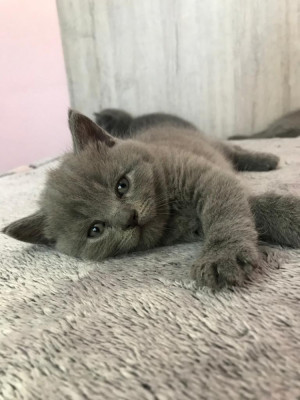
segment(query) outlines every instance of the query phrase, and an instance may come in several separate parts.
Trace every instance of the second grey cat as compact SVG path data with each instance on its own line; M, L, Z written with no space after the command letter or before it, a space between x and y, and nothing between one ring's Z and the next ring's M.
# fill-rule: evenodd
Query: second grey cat
M174 116L154 114L133 119L129 114L120 111L108 110L97 115L98 125L85 116L74 111L69 111L69 124L73 139L74 151L65 155L58 168L49 172L48 179L40 201L40 209L34 214L12 223L4 229L5 233L17 239L32 243L48 244L67 254L85 259L99 260L118 254L186 241L194 241L204 237L204 248L191 267L192 275L199 285L206 285L215 288L241 284L260 261L258 239L293 247L300 247L300 198L293 196L283 196L272 193L256 196L250 195L237 176L236 171L265 171L275 169L279 160L277 156L266 153L250 152L232 144L207 139L190 123Z
M281 117L273 122L264 130L249 136L241 135L235 135L230 137L229 140L256 139L281 138L289 138L296 137L300 136L300 110L296 110Z

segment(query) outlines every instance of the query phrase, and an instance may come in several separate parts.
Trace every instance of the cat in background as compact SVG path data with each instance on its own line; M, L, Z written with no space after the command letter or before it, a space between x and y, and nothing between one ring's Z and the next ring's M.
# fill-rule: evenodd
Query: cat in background
M192 124L175 116L164 114L149 114L135 119L125 112L116 110L105 110L96 116L98 124L76 111L69 110L69 125L73 141L73 152L66 154L57 168L49 172L47 181L41 197L38 211L7 226L2 232L25 242L50 245L67 254L85 259L100 260L114 255L182 242L191 242L204 238L203 250L192 265L192 276L199 286L205 285L215 289L241 284L260 261L258 240L294 247L300 247L300 198L290 195L284 196L273 193L250 195L235 171L268 171L276 168L279 161L277 156L267 153L250 152L230 143L208 139Z
M300 110L297 110L287 114L271 123L266 129L262 131L248 136L242 135L236 135L229 137L229 140L257 139L280 138L289 138L296 137L300 136Z
M265 130L249 135L235 135L228 138L228 140L262 139L277 138L291 138L300 136L300 110L296 110L281 117L272 122ZM132 119L130 115L119 110L117 112L113 109L108 109L103 112L98 113L94 113L97 123L104 127L108 132L119 135L117 136L127 135L128 130L128 126L132 123Z

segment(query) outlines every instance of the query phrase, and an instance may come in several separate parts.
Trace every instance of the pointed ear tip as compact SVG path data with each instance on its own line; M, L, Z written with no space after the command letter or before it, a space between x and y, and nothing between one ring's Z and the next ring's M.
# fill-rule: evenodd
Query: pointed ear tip
M72 117L72 120L75 116L76 117L83 115L78 111L72 108L68 108L68 117L69 121Z
M71 108L68 108L68 119L69 119L75 114L75 110Z

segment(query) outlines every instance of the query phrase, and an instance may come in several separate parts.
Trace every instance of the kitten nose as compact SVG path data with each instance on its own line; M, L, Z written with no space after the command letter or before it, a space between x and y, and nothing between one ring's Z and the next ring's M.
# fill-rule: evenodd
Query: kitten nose
M137 226L138 224L138 215L136 210L130 210L128 220L126 225L126 229L129 229Z

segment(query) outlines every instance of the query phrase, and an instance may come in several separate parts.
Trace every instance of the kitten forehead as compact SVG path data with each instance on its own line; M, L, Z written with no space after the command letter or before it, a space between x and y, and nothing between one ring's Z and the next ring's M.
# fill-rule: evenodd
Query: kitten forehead
M76 209L83 214L85 209L88 204L105 200L108 196L109 190L113 185L118 174L115 169L113 174L112 167L105 163L105 158L100 158L99 155L92 151L87 154L88 157L83 158L82 156L78 157L71 155L66 157L58 168L50 172L44 195L44 204L51 208L52 203L57 205L57 202L68 209Z
M119 179L124 175L129 173L139 164L139 174L142 174L143 150L143 146L135 146L134 142L127 141L117 145L110 149L100 143L96 146L92 144L87 145L85 149L78 154L67 154L58 168L50 172L47 183L41 203L42 207L55 215L59 212L53 209L58 208L62 212L74 213L75 212L85 215L90 215L100 211L107 213L112 203L115 199L115 187Z

